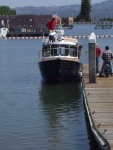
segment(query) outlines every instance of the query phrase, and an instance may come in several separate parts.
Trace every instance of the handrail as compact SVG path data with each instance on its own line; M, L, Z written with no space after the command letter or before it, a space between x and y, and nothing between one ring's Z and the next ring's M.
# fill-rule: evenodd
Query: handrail
M85 90L83 89L83 96L85 101L85 105L88 117L91 129L93 134L98 141L102 148L102 150L110 150L109 144L108 143L99 133L94 126L91 115L91 113L90 113L87 101ZM84 88L84 84L82 80L82 84L83 88Z

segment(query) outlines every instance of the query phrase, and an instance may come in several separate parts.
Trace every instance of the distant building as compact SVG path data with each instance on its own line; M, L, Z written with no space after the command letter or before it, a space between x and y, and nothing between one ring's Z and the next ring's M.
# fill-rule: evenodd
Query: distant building
M8 27L10 29L18 29L20 28L33 29L31 30L36 29L44 29L46 28L45 24L46 26L47 21L54 17L57 19L58 25L60 21L60 17L59 17L56 15L17 15L15 16L0 16L0 22L4 21L4 27Z
M0 16L0 23L4 22L4 27L6 27L10 29L19 29L26 28L24 29L29 30L29 32L32 30L45 30L47 29L46 26L47 21L54 17L56 18L57 22L58 25L60 21L60 17L56 15L52 14L50 15L24 15L8 16ZM73 18L62 18L63 21L66 26L67 26L73 23Z
M70 17L68 18L62 18L62 25L63 23L65 27L66 27L73 24L74 23L74 19Z

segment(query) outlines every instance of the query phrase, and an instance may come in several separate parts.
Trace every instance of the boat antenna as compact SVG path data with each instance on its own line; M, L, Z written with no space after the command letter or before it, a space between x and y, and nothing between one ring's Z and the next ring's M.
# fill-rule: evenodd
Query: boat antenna
M61 18L60 19L60 25L59 23L60 27L62 27Z
M42 42L43 44L44 42L44 33L43 31Z

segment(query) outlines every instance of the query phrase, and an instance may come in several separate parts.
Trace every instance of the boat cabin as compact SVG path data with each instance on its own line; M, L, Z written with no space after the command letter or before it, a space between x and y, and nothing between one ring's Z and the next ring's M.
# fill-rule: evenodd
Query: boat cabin
M78 57L78 50L76 49L78 49L76 45L71 45L61 44L57 45L59 44L51 44L53 45L49 44L47 45L43 45L42 56L44 57L48 57L57 56L55 57L60 56L64 57L63 56L65 57L68 56L74 57Z

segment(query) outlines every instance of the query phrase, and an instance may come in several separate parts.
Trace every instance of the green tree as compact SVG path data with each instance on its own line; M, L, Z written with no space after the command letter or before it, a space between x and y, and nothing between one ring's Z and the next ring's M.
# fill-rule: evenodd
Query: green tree
M81 0L81 10L79 14L76 18L76 21L83 22L90 22L91 20L90 13L91 11L90 0Z
M16 15L16 10L11 9L7 6L0 6L0 15Z

